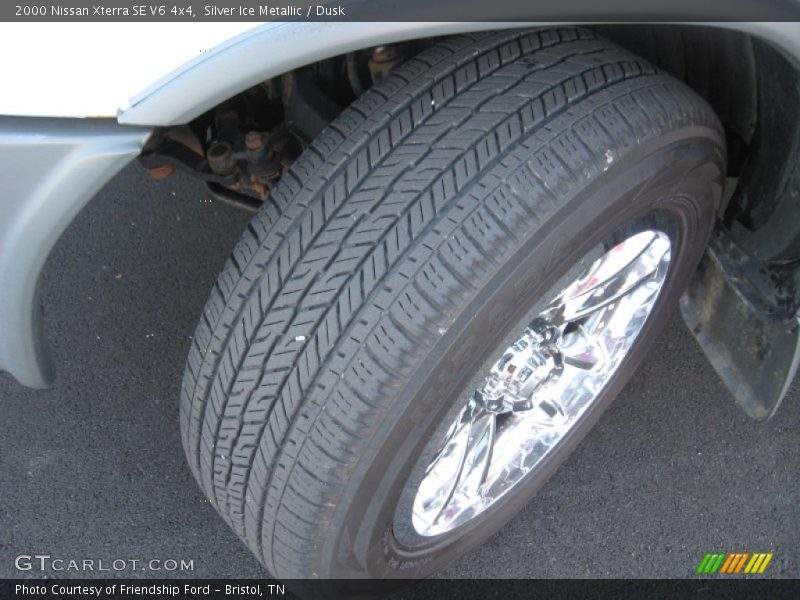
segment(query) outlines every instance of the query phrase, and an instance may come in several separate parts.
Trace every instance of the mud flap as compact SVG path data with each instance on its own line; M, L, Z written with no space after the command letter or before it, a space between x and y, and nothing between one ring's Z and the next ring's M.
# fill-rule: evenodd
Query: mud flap
M755 258L736 245L728 231L721 224L716 230L706 254L687 291L681 299L681 309L684 319L711 363L740 406L754 419L765 420L774 414L790 387L800 362L800 330L797 313L788 312L784 294L792 292L771 265Z

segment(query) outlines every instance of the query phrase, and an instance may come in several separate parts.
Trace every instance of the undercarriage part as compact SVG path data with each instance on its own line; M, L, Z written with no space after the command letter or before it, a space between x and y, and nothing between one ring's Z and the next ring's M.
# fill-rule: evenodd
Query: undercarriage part
M158 175L168 174L175 170L187 172L205 181L212 181L225 184L231 184L236 180L233 175L215 173L210 167L207 159L203 156L197 154L182 143L175 141L164 135L154 134L153 138L139 157L139 162L159 179Z
M224 105L217 110L213 120L213 126L208 126L210 139L205 152L198 138L196 143L185 135L172 135L173 129L157 134L140 157L140 161L155 179L163 179L176 170L185 171L206 182L212 194L225 203L252 212L266 200L272 188L295 158L299 150L287 128L279 124L268 131L248 130L241 132L249 123L244 122L239 112Z
M256 213L262 204L260 200L256 199L251 196L231 190L217 183L207 181L206 186L210 194L219 201L229 206L240 209L253 214Z
M361 76L359 68L359 63L356 53L349 53L346 59L346 70L349 84L352 89L357 98L366 91Z
M230 99L191 123L156 131L139 160L155 179L163 179L180 169L206 182L210 193L222 202L252 212L266 200L275 184L299 155L345 107L402 62L408 51L419 46L421 42L409 42L353 52L268 80Z
M283 88L283 98L286 115L285 119L287 128L306 145L310 144L322 131L341 111L342 107L335 103L318 85L312 72L307 70L288 73L282 78Z
M208 164L212 171L217 174L223 176L231 175L237 167L236 160L233 155L233 148L228 142L215 142L209 149L207 153L207 158Z
M404 61L403 55L398 47L394 46L379 46L374 51L368 63L368 67L374 84L377 83L387 76L390 72Z

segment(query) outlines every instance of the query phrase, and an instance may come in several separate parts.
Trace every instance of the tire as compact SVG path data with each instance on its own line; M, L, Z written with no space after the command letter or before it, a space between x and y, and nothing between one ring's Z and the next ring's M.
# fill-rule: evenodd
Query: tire
M184 448L195 478L221 515L271 573L279 578L423 578L485 540L518 512L591 427L640 362L648 344L669 315L706 247L721 195L725 159L723 138L715 113L690 89L642 60L581 28L486 33L448 38L409 61L344 111L294 164L243 235L213 289L194 338L183 382L180 421ZM548 289L593 245L649 214L669 221L673 260L657 301L627 357L573 431L525 481L469 524L410 548L398 541L394 525L400 501L426 447L478 370Z

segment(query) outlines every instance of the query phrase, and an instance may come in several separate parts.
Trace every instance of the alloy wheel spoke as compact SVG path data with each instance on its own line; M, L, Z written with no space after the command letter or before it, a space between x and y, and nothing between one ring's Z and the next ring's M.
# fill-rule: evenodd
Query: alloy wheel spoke
M657 275L662 258L669 249L669 242L653 234L650 240L640 239L628 249L616 247L599 259L591 269L591 276L570 286L545 313L550 320L560 324L564 324L582 319L606 307L634 291ZM629 243L643 235L639 234L625 243Z
M562 354L564 363L579 369L590 370L600 368L608 359L608 353L602 344L602 339L594 336L590 336L582 324L568 334L564 335L558 347Z

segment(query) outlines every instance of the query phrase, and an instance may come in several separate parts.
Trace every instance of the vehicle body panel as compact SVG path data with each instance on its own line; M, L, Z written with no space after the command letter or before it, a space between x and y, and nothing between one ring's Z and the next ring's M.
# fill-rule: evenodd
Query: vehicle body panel
M121 126L113 120L83 120L0 117L0 255L0 369L9 372L22 384L36 388L46 387L53 381L54 371L43 334L39 290L40 273L49 253L64 230L87 202L108 180L139 153L150 131L146 128Z
M313 62L361 48L421 37L459 33L478 30L549 25L554 23L419 23L405 22L383 23L313 23L270 23L239 37L235 42L218 48L192 63L191 67L174 72L161 82L131 99L130 106L119 114L120 123L147 125L176 125L186 123L227 98L264 80ZM800 63L800 23L707 23L711 26L728 27L762 37ZM270 56L268 61L244 60L249 56ZM214 81L214 90L209 94L208 81Z
M128 107L130 98L162 77L182 68L216 48L222 47L243 32L258 27L257 23L71 23L30 22L26 23L0 23L0 56L9 57L0 60L0 80L3 90L0 96L0 115L60 117L116 117L119 111Z
M360 48L421 37L491 29L553 24L538 22L473 22L427 23L398 21L377 23L339 22L147 23L147 39L142 43L142 23L71 23L68 28L58 23L0 23L0 56L26 56L25 60L0 60L0 81L4 81L4 91L0 98L0 115L67 117L119 117L119 123L155 126L183 124L229 97L257 83L312 62ZM764 38L800 63L800 22L732 22L706 24L743 31ZM49 51L42 49L42 39L48 40Z

